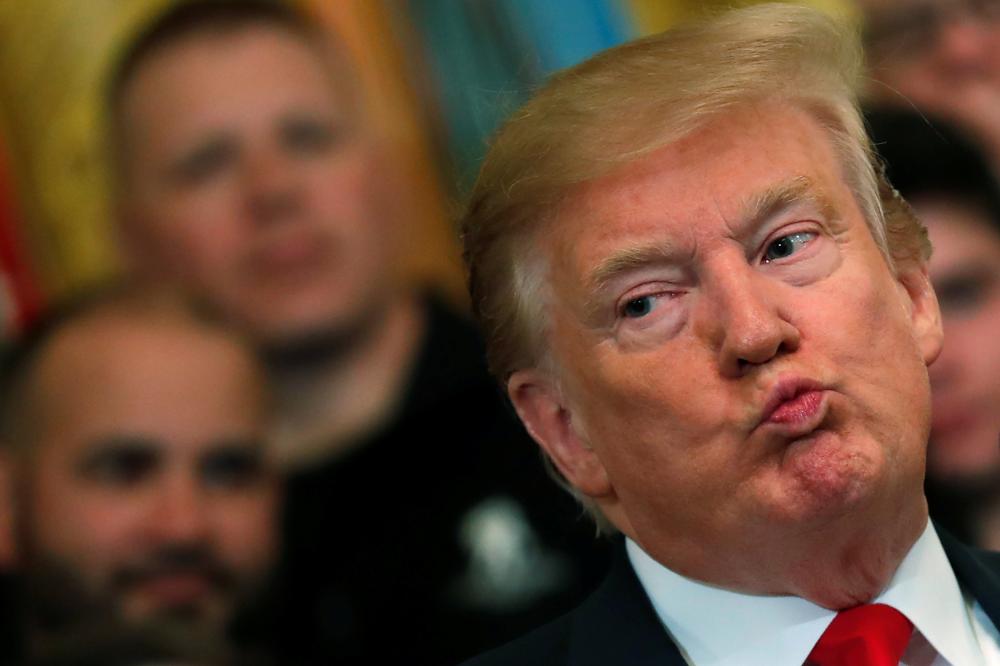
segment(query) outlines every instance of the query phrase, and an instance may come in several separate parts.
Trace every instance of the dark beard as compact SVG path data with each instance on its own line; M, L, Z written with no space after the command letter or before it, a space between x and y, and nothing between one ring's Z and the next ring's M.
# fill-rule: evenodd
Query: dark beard
M255 658L236 656L232 625L246 622L242 618L261 613L269 586L240 584L204 552L186 547L160 550L144 562L125 566L115 572L106 589L96 591L88 587L69 565L36 555L26 568L22 593L28 637L29 664L41 666L132 666L152 661L180 662L187 666L212 666L260 662ZM228 626L218 626L205 620L197 606L178 605L141 620L124 618L119 605L122 592L149 577L169 572L196 572L210 580L214 587L233 600L236 616ZM256 629L242 632L244 639L252 637L256 644L267 645L266 637L253 634Z
M264 364L274 373L279 375L298 372L337 363L342 359L350 356L355 349L369 339L371 334L388 315L386 307L369 307L350 324L313 330L279 341L264 342L259 349Z

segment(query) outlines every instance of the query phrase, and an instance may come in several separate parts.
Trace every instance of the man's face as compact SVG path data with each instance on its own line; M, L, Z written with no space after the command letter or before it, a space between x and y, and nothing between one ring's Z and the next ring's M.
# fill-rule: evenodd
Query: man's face
M1000 345L996 337L1000 327L1000 236L980 208L940 198L915 200L914 207L921 219L927 224L934 250L929 266L931 279L939 298L946 335L946 340L941 356L931 369L933 408L931 440L928 456L928 475L939 481L979 485L996 482L1000 472Z
M657 559L685 575L739 589L810 596L797 586L822 549L871 538L860 533L882 520L915 540L927 517L921 489L929 407L926 363L935 356L941 336L933 297L920 270L913 271L906 286L891 275L844 180L827 135L808 115L787 106L763 105L722 116L686 138L574 191L539 240L550 266L549 341L558 377L553 388L533 370L513 375L510 389L521 414L572 483L597 500L607 517Z
M383 192L388 176L378 163L377 149L352 108L353 103L317 51L297 37L277 28L251 27L231 33L198 35L168 46L143 61L124 93L121 108L124 225L141 268L163 271L194 288L261 341L278 347L317 335L336 334L357 325L384 300L390 271L390 196Z
M263 408L259 374L245 350L220 333L179 322L127 322L120 318L82 323L55 338L38 367L34 439L18 473L17 514L22 566L47 602L102 609L126 624L175 619L201 629L222 630L238 605L260 589L276 555L276 482L262 459ZM61 601L54 583L63 584L80 598Z
M872 91L878 96L896 100L900 95L924 110L952 120L976 132L996 146L1000 142L1000 0L858 0L866 16L866 47L875 77L879 82Z

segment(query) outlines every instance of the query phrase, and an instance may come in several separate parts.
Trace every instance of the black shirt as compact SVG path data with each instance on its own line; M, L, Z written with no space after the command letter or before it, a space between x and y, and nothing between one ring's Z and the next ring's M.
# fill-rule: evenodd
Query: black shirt
M483 345L471 324L431 301L427 337L401 409L391 423L347 455L290 477L287 489L285 600L282 610L281 656L294 664L351 663L452 664L508 640L576 605L602 579L610 559L610 545L595 537L595 528L574 500L546 474L538 447L529 437L486 368Z

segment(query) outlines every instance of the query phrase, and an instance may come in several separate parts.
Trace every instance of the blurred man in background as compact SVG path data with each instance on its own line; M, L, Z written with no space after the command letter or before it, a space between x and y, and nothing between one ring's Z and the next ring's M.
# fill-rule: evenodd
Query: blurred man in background
M963 128L981 142L994 170L1000 168L1000 3L996 0L855 0L865 16L865 48L874 81L868 93L877 101L902 106L914 105L923 112L934 114Z
M538 468L536 451L489 378L480 341L469 323L396 279L394 268L405 212L394 170L368 121L350 62L307 19L280 4L259 2L183 3L155 21L125 53L110 85L112 148L118 165L123 234L135 269L184 284L253 337L266 361L280 411L276 453L289 473L287 525L289 660L296 663L406 659L415 664L449 663L499 641L572 604L601 573L604 561L571 501L557 493Z
M249 654L236 655L235 620L260 602L277 555L278 478L265 459L266 404L263 373L251 348L218 324L202 318L172 295L138 292L108 292L55 313L12 354L5 369L0 429L4 478L2 502L4 558L18 578L12 601L20 621L15 632L28 663L146 663L140 659L183 659L200 664L254 663Z
M874 143L887 164L887 175L928 228L934 251L929 263L930 276L939 298L946 337L942 353L930 370L933 401L933 417L928 459L928 495L932 516L966 540L988 548L1000 550L1000 333L1000 190L986 160L966 137L942 121L930 121L912 112L881 110L867 114Z

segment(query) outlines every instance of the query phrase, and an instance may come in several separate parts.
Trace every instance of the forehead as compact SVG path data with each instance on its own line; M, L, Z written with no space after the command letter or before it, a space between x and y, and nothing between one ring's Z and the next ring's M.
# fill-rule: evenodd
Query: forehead
M125 129L140 134L131 138L149 138L145 135L163 127L181 131L189 125L250 119L283 109L292 103L335 110L345 106L348 91L334 75L335 66L320 47L280 26L251 25L231 30L195 32L154 50L141 61L122 92L121 121Z
M170 443L178 451L195 451L215 440L252 438L262 429L264 414L262 379L248 350L219 331L175 321L132 321L117 318L80 323L56 336L41 357L32 390L44 420L41 437L47 445L55 444L65 448L120 434Z
M711 248L713 243L739 235L742 213L767 194L800 182L806 184L801 193L804 198L856 206L842 176L842 168L826 130L807 112L785 104L769 103L739 109L718 117L685 138L664 147L610 175L585 184L570 193L549 230L557 265L574 276L582 276L607 256L636 243L661 242L689 255Z

